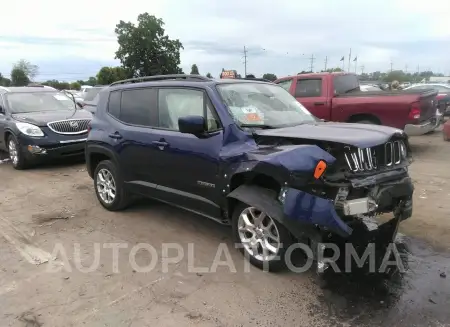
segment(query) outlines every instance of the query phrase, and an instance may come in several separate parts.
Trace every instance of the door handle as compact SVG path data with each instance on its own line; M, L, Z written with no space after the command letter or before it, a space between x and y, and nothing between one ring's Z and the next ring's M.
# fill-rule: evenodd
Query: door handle
M116 139L120 139L123 137L119 134L121 133L116 132L114 133L112 133L108 135L110 138Z
M314 105L325 105L325 102L314 102Z
M170 144L164 141L154 141L151 143L159 147L160 149L165 147L169 145Z

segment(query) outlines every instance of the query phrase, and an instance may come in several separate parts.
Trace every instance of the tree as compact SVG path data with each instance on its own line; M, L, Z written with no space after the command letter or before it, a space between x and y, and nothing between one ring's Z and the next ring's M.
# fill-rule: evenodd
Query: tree
M3 76L0 72L0 86L10 86L11 82L11 80L7 78L3 77Z
M272 81L274 81L278 78L277 77L275 74L269 73L265 73L267 74L264 74L262 78L265 79Z
M177 39L172 41L165 33L163 20L147 13L143 13L138 16L138 22L137 26L130 22L121 21L116 25L115 32L117 36L119 47L115 54L115 58L120 60L124 68L129 70L132 76L149 76L163 74L172 74L183 73L179 67L180 63L180 50L184 49L181 42Z
M39 67L36 65L31 64L30 62L24 59L20 59L17 63L14 64L13 68L16 68L21 70L22 71L23 71L30 81L34 80L34 78L38 75Z
M343 72L343 69L338 67L334 68L327 69L326 71L321 70L323 71L321 72L331 72L329 73L336 72Z
M87 81L86 80L84 85L94 86L98 84L97 81L96 77L89 77L89 78Z
M127 70L121 67L102 67L98 73L97 76L97 83L100 84L104 85L108 85L114 82L122 80L129 78L129 74Z
M15 67L14 67L11 72L11 84L14 86L24 86L28 85L30 81L25 71L19 68Z
M198 68L196 64L193 64L191 68L191 73L189 74L195 75L193 74L198 75L200 74Z
M206 77L210 78L214 78L213 77L211 74L211 73L208 72L206 75Z
M80 90L81 86L81 84L77 82L74 82L70 83L70 89L76 90Z

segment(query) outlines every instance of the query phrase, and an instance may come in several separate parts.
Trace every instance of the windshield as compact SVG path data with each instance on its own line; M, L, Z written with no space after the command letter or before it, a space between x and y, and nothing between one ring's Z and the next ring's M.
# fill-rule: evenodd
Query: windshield
M33 93L14 93L6 94L6 99L8 106L9 110L13 113L20 113L33 112L48 111L73 110L75 105L72 99L68 97L64 94L57 92L37 92Z
M257 83L233 83L231 84L222 84L217 87L219 92L235 121L241 126L268 127L279 127L292 126L316 121L315 117L302 105L284 89L277 85Z
M97 88L93 87L86 90L84 96L84 100L88 101L92 101L101 90L103 88Z

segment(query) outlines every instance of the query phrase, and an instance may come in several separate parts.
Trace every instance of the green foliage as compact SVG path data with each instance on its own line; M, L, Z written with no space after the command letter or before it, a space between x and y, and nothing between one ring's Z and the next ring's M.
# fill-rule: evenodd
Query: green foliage
M198 75L200 74L198 68L196 64L193 64L191 68L191 73L189 74L195 75L193 74Z
M0 72L0 86L10 86L11 84L11 80L7 78L5 78Z
M24 59L20 59L17 63L14 64L13 69L17 69L23 71L27 77L29 81L32 81L37 76L39 69L40 68L36 65L31 64L30 62Z
M130 75L128 71L122 67L102 67L98 73L97 76L97 83L103 85L108 85L114 82L126 79L130 77Z
M25 86L29 84L30 80L27 75L25 71L19 68L14 66L14 67L11 72L11 82L12 86Z
M275 74L269 73L265 73L267 74L264 74L262 78L265 79L272 81L274 81L278 78L277 77Z
M211 74L211 73L208 72L206 75L206 77L210 78L214 78L213 77Z
M75 90L80 90L81 86L81 84L77 82L74 82L70 83L70 89Z
M147 13L143 13L138 16L138 21L137 25L130 22L121 21L116 25L115 32L117 36L119 47L115 54L115 58L120 60L123 67L131 72L132 76L149 76L163 74L172 74L183 73L179 67L180 63L180 50L184 48L179 40L171 40L165 33L163 20Z
M340 67L336 67L334 68L330 68L325 71L322 70L322 72L328 72L332 73L333 72L343 72L343 69L339 68Z

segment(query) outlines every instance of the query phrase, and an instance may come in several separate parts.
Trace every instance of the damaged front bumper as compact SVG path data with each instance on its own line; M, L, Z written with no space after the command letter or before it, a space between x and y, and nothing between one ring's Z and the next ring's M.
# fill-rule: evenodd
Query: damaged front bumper
M337 199L333 200L317 196L298 189L290 188L284 188L281 193L279 199L283 206L283 212L284 220L288 220L304 224L308 224L316 226L321 230L327 232L331 232L345 238L350 236L353 231L350 222L356 217L392 212L394 215L393 219L397 218L401 221L412 216L412 196L414 188L410 177L405 177L392 181L387 181L370 187L365 186L367 197ZM346 197L350 194L347 187Z
M361 221L360 217L386 213L393 213L393 218L399 222L412 216L412 196L414 188L411 180L407 175L394 179L389 180L385 177L379 176L371 180L379 183L370 185L367 179L354 182L358 187L350 185L349 198L341 199L339 207L336 200L312 194L308 192L287 186L283 187L277 198L272 191L253 185L244 185L231 192L228 196L256 207L281 223L298 239L310 238L320 243L323 235L332 233L344 238L349 238L353 232L352 226L355 219ZM366 190L366 196L357 198L352 196L352 190L362 190Z

